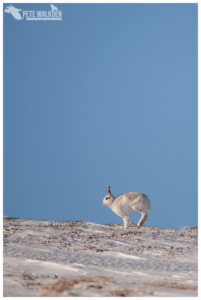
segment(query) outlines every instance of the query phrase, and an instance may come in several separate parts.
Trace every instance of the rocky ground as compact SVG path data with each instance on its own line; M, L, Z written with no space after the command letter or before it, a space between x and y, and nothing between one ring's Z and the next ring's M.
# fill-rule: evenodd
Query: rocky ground
M184 228L180 230L144 226L139 229L132 225L125 231L121 225L115 224L102 225L81 221L67 222L45 221L36 221L4 217L4 296L115 296L197 296L197 279L198 259L197 248L198 232L197 228Z

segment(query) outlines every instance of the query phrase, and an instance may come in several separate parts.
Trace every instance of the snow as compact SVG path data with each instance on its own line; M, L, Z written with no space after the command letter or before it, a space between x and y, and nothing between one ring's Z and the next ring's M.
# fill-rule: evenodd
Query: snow
M36 221L4 217L4 296L79 296L83 297L94 296L181 296L197 296L198 266L197 241L198 236L197 228L184 228L180 230L143 226L139 229L135 226L130 224L129 228L124 230L122 225L114 224L103 225L82 221L65 222L47 221Z

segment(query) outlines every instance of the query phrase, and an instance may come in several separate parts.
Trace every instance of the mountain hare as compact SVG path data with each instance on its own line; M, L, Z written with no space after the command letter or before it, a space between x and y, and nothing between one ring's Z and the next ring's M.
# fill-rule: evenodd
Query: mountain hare
M111 189L112 188L108 187L108 193L104 198L102 202L104 206L105 205L111 208L115 214L116 213L119 216L123 218L124 228L126 229L128 225L129 219L129 213L133 211L135 211L139 212L142 216L138 223L137 227L140 228L147 219L148 217L146 210L150 210L150 201L148 197L144 194L137 192L131 192L119 195L116 199L112 194Z

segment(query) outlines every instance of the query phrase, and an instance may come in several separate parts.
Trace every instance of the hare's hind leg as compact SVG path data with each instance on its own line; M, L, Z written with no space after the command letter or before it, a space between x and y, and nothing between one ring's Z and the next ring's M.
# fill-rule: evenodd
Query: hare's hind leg
M140 228L146 220L147 220L148 216L146 212L147 211L139 211L138 209L138 212L142 214L141 218L138 223L137 227Z

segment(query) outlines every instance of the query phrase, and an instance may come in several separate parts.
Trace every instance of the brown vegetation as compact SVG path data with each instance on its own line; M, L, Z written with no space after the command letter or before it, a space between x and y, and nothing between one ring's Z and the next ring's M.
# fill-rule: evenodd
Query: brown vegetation
M103 276L96 276L94 277L83 277L67 279L63 280L59 280L51 284L45 286L44 288L44 292L43 296L45 296L49 294L55 294L62 293L67 290L69 290L75 286L81 283L85 283L87 285L87 289L88 288L102 289L104 284L110 280L107 277Z

